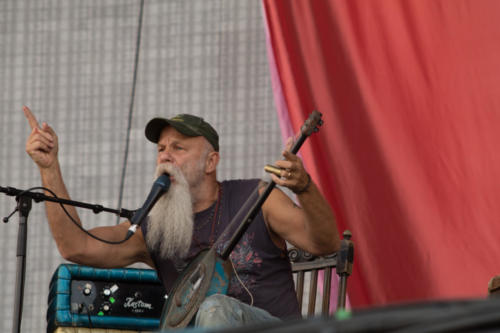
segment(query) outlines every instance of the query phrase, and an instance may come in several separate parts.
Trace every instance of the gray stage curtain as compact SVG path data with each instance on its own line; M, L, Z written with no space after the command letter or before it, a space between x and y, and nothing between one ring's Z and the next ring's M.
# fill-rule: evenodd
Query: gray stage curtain
M259 0L243 1L219 0L145 0L144 6L134 105L130 115L141 0L0 0L0 186L11 186L24 189L40 185L38 170L23 149L30 130L21 110L23 104L30 106L40 121L48 122L58 133L60 144L59 154L66 183L73 199L115 207L121 202L124 208L135 209L141 205L150 189L155 163L155 146L144 139L144 125L153 116L170 116L180 113L194 113L204 117L219 130L221 143L221 160L218 179L261 177L263 166L280 158L281 142L278 123L274 108L266 55L265 33ZM28 251L22 332L44 332L46 325L47 293L51 275L62 260L48 231L43 204L34 204L29 220ZM11 331L15 279L18 221L15 215L9 223L1 225L0 332ZM85 228L118 223L115 216L103 213L96 215L79 209ZM0 194L0 217L6 216L15 206L15 199ZM121 197L122 175L125 167L123 189ZM127 139L129 144L126 164Z

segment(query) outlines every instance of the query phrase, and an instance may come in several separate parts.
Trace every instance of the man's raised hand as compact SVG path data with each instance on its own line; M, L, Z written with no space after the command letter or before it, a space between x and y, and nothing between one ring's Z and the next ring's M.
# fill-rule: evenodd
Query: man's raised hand
M41 168L48 168L54 165L57 160L58 144L57 136L53 129L44 122L41 127L35 117L27 106L23 106L23 110L25 117L26 117L31 128L31 133L28 138L26 144L26 151L36 164Z

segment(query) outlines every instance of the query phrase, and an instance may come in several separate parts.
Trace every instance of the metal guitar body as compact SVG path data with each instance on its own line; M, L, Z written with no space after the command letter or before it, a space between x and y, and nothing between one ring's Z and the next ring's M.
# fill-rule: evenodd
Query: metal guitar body
M231 263L220 258L212 247L211 249L201 252L186 268L173 286L163 310L159 329L180 328L185 327L190 323L204 299L213 294L226 294L229 284L229 280L232 270Z

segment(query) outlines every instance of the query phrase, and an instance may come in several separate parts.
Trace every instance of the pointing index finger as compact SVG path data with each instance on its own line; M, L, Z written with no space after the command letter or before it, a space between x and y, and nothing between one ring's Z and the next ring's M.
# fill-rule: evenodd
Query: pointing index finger
M37 120L30 110L27 106L23 106L23 110L24 114L28 121L31 128L32 129L36 128L40 128L40 127Z

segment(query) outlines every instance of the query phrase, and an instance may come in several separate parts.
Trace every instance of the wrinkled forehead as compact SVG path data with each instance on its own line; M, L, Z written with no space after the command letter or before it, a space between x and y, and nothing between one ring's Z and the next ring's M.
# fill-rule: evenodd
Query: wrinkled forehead
M202 136L188 136L181 133L171 126L167 126L162 130L158 141L158 145L165 146L174 143L185 143L185 144L205 146L209 142Z

